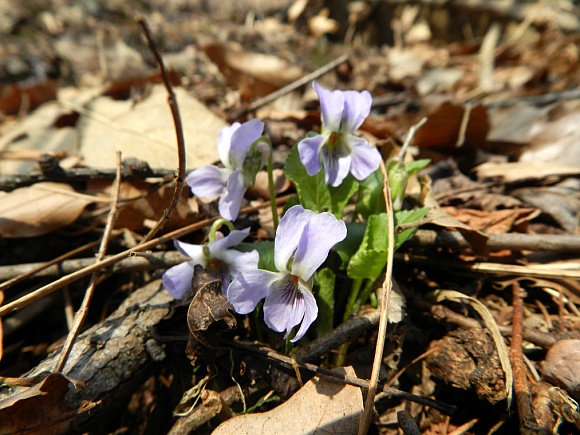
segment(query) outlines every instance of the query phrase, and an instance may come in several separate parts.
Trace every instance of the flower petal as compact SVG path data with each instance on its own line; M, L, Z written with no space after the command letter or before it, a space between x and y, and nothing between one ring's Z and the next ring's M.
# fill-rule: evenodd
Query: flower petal
M301 325L294 338L289 341L295 342L302 338L316 318L318 313L318 308L314 296L308 290L303 290L302 294L304 301L305 312L302 321Z
M330 185L335 187L340 185L349 172L351 163L351 158L350 154L342 156L328 153L326 149L322 149L322 155L325 172L325 184Z
M237 219L245 191L242 174L240 170L235 170L228 178L226 194L220 198L219 205L219 211L221 216L228 220L233 221Z
M306 138L302 140L298 143L298 148L300 159L307 171L308 175L312 176L318 173L321 169L320 162L320 151L325 142L328 140L328 135L317 135L317 136Z
M352 158L350 171L356 179L361 180L366 178L380 166L381 156L378 150L366 141L367 140L353 136L348 137L352 147L351 159Z
M259 259L259 253L255 250L250 252L244 253L234 250L228 250L224 259L222 260L228 265L229 271L231 276L236 277L241 274L245 272L256 270L258 269Z
M341 131L347 133L351 133L359 128L370 113L372 102L372 95L367 91L360 92L354 91L343 91L344 99L344 107L342 119Z
M346 237L347 232L345 223L329 213L323 212L311 218L308 223L303 229L294 258L292 268L292 274L298 276L304 281L308 281L321 264L325 261L331 248L337 243Z
M230 151L232 143L232 137L236 130L240 129L241 123L236 122L229 126L222 128L219 134L217 139L217 143L218 153L222 162L227 168L234 169L230 160Z
M340 91L329 91L319 85L315 82L313 82L313 86L319 97L322 115L323 127L324 132L338 132L342 121L344 105L345 103L343 93Z
M235 280L230 284L227 290L227 297L237 313L242 314L246 314L254 310L259 301L263 299L269 294L272 283L280 278L280 274L263 270L258 269L245 272L237 276Z
M202 245L196 245L183 242L176 240L175 239L174 244L175 248L185 255L191 258L193 265L199 264L205 267L207 259L204 254Z
M310 210L305 210L301 205L295 205L286 211L280 222L276 232L274 250L274 259L276 268L282 272L288 272L288 262L295 251L297 247L303 230L309 219L310 219L316 214Z
M264 127L264 123L257 119L251 119L240 126L233 134L231 138L230 157L230 161L235 169L241 169L247 153L251 146L262 134Z
M281 278L272 283L271 290L264 303L264 319L267 326L275 331L280 332L286 331L286 337L294 327L302 321L305 311L304 299L302 293L293 281L292 276L288 274L284 274Z
M231 171L224 168L220 168L210 165L206 165L191 172L185 179L186 184L190 187L193 194L200 197L208 197L220 195L225 192L227 179Z
M164 287L168 291L170 295L176 299L182 299L192 287L192 281L194 270L192 262L184 262L169 269L164 273L162 279Z
M281 332L285 331L285 337L287 337L295 326L303 322L296 335L291 341L294 342L301 339L317 316L318 308L312 293L301 286L296 286L293 281L291 275L287 275L282 279L278 280L272 284L271 292L266 297L264 304L264 319L267 326L277 332Z
M227 249L236 246L242 242L248 235L250 231L250 227L242 230L233 230L226 236L214 241L209 244L209 251L211 257L220 258L220 254L226 252Z

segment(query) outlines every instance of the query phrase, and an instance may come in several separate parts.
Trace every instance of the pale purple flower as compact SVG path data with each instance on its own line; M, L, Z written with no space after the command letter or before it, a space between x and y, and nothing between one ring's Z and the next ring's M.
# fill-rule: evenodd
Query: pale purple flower
M269 151L263 147L257 146L256 152L251 149L254 142L261 137L265 124L257 119L253 119L241 124L236 122L230 126L222 129L217 140L218 153L224 168L208 165L193 171L186 177L185 181L190 187L193 194L200 197L208 197L222 195L219 202L219 211L221 216L228 220L233 221L238 217L245 191L253 183L256 173L260 170Z
M247 253L243 253L230 248L242 242L248 235L250 228L242 230L233 230L225 237L218 231L216 235L219 239L204 245L194 245L178 241L174 242L176 248L185 255L191 258L191 260L172 267L165 272L162 277L163 285L174 298L181 299L191 290L194 267L200 265L210 272L222 278L222 290L225 294L231 280L231 276L235 277L241 273L258 268L259 255L256 250Z
M258 269L245 272L237 276L228 288L227 297L237 313L246 314L253 311L260 300L265 299L263 308L265 324L276 332L286 331L286 338L294 326L301 324L292 342L299 340L306 332L317 316L318 308L312 292L313 274L326 259L331 248L346 237L346 226L344 222L336 219L334 215L325 212L318 214L297 205L290 208L281 220L275 237L274 256L275 265L279 272L274 272Z
M353 135L370 113L372 98L368 91L359 92L355 91L328 91L313 81L313 86L319 97L322 115L322 123L321 134L303 139L298 145L300 159L310 176L317 174L321 168L320 160L321 156L325 171L325 184L335 186L339 186L350 171L357 180L362 180L366 178L379 167L381 158L380 153L364 139Z

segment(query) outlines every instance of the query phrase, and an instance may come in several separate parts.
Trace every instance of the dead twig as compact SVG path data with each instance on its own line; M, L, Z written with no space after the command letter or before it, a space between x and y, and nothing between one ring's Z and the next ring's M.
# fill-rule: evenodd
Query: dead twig
M96 179L111 180L115 179L116 169L82 168L61 169L61 171L46 174L41 172L33 172L24 174L0 175L0 191L8 192L20 187L23 187L46 181L61 182L69 183ZM151 177L162 178L175 174L173 170L159 168L155 169L150 168L146 162L138 161L135 159L127 159L124 163L122 174L124 179L143 179Z
M228 117L228 121L232 122L237 119L241 118L263 106L270 103L278 98L291 92L309 83L319 77L329 72L348 60L348 54L344 54L320 68L283 87L273 92L268 95L253 102L248 107L241 110Z
M90 275L94 272L113 265L135 254L133 253L151 249L160 244L164 244L210 225L220 217L215 216L184 227L157 238L141 243L135 247L112 256L78 271L72 273L42 287L17 300L0 307L0 318L15 310L20 309L65 286L85 277ZM269 201L257 207L248 207L241 210L239 214L246 214L271 206ZM276 199L276 204L283 204L294 195L288 195Z
M512 333L512 338L510 350L510 359L514 376L514 389L519 417L521 434L529 434L542 433L542 429L537 424L533 416L531 395L529 390L522 350L523 308L523 303L520 286L517 282L512 285L513 300Z
M507 233L503 234L485 234L488 238L486 247L490 251L495 251L507 249L519 251L522 250L544 252L558 252L565 253L569 252L574 253L580 252L580 236L574 235L538 234ZM440 231L419 229L410 240L406 242L405 246L416 247L429 247L455 249L464 249L470 246L458 231ZM395 231L399 232L405 228L402 226L397 226Z
M278 353L268 348L251 346L235 341L229 341L223 340L221 344L231 347L236 348L256 354L282 363L293 369L297 366L317 374L335 379L350 385L359 387L367 391L371 386L369 381L362 379L348 376L329 370L325 369L313 364L303 362L299 362L292 358ZM455 411L455 407L450 405L427 398L419 396L387 386L381 385L377 382L375 386L375 392L383 392L393 397L405 400L409 400L422 405L431 407L447 415L452 415Z
M66 339L63 347L54 368L53 372L59 373L63 371L65 365L71 350L87 315L89 306L96 287L97 271L92 276L81 305L74 318L74 323ZM102 261L105 255L116 219L118 211L118 207L120 192L122 159L121 158L121 153L117 152L118 165L117 166L117 174L112 191L112 205L107 220L105 230L97 256L97 262Z
M30 265L18 265L4 266L0 267L0 280L8 280L0 284L0 291L2 291L41 272L41 271L49 269L50 267L62 262L66 259L93 248L99 245L100 241L98 240L86 244L70 251L50 261L41 263L37 263ZM23 266L28 266L25 271L20 268ZM94 259L89 259L93 262L94 262Z
M409 300L410 305L427 312L435 319L440 320L444 320L464 328L482 328L483 326L481 322L475 319L464 316L454 311L447 307L437 304L433 304L421 297L415 297ZM578 338L578 334L570 333L547 333L531 328L523 328L522 333L523 339L537 346L547 349L559 340L575 338ZM512 336L512 328L509 326L499 325L497 326L503 336Z
M174 123L177 142L178 166L177 171L176 184L173 197L169 207L165 209L163 215L145 237L144 241L151 240L165 224L176 209L184 187L184 183L186 167L186 161L185 142L179 108L162 59L152 38L146 22L144 18L138 18L137 23L141 25L150 49L158 64L161 72L163 82L166 88L168 95L168 104L171 110Z
M378 332L372 369L364 410L359 427L358 435L363 435L367 434L373 414L374 406L374 399L379 378L381 365L383 358L384 346L388 321L388 311L390 296L392 288L392 274L394 250L394 220L390 187L388 183L388 175L383 161L381 159L380 166L384 181L383 188L383 193L385 198L387 219L387 235L388 239L387 254L387 260L385 276L383 283L383 293L380 308L381 312L379 322Z

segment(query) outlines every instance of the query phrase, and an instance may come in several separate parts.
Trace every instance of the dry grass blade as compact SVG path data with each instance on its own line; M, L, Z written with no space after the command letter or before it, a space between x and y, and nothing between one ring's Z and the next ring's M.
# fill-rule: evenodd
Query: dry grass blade
M438 290L433 293L437 302L444 300L462 301L467 299L482 318L483 321L490 331L498 352L499 359L505 374L506 392L508 400L508 407L512 401L513 375L512 368L509 359L509 353L507 347L504 342L501 333L495 320L485 305L480 301L472 297L467 296L459 292L450 290Z
M60 355L55 365L54 372L62 372L74 343L87 316L90 303L96 287L96 282L98 274L94 272L91 279L83 300L81 306L75 316L73 325L67 337ZM112 199L112 205L108 215L107 222L97 257L97 263L103 261L114 226L117 217L120 191L122 162L120 151L117 154L117 173L111 195Z

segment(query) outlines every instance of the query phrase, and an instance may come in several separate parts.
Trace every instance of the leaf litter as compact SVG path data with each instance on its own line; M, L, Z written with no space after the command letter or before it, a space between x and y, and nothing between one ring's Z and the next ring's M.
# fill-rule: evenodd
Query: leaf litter
M420 228L396 255L392 270L399 290L397 324L388 327L380 382L458 408L450 417L431 405L410 402L391 391L377 395L372 433L415 433L396 416L403 411L422 433L515 433L525 421L517 394L508 414L506 367L515 362L498 358L497 347L511 345L514 331L523 337L527 376L514 375L514 388L529 387L534 431L572 433L578 426L576 360L566 356L578 352L580 275L577 95L568 93L578 89L578 11L574 3L530 1L523 8L497 9L483 2L464 7L459 2L422 9L407 5L395 10L394 2L353 2L322 7L316 2L254 2L245 9L230 1L207 5L168 3L163 10L149 4L141 13L151 24L161 52L173 69L172 80L184 127L188 170L219 161L215 144L219 131L250 103L295 81L348 51L349 61L318 79L326 89L368 90L373 98L373 113L360 129L386 155L423 116L428 120L411 142L414 159L429 158L432 164L411 179L403 207L410 210L424 205L431 208ZM261 329L258 316L233 316L219 292L197 292L195 300L169 301L156 283L163 270L175 265L148 251L131 254L149 261L146 272L103 269L89 312L88 323L66 372L79 380L77 403L72 405L61 394L67 383L53 374L31 389L17 382L48 370L55 346L66 333L67 314L78 309L86 287L84 280L71 282L60 297L45 298L14 311L1 311L4 335L0 360L2 427L65 433L71 430L143 433L216 432L235 425L239 433L283 432L294 433L356 433L363 404L360 387L346 386L304 369L304 362L331 369L340 361L351 376L369 377L379 317L371 315L382 295L377 286L371 287L358 315L344 320L339 313L325 320L326 335L306 344L318 344L315 358L304 354L291 365L226 344L231 340L267 343L277 353L289 350L279 336ZM103 177L102 170L115 171L116 149L154 169L138 179L123 182L117 226L123 233L111 240L111 254L135 248L170 203L174 178L155 169L176 170L175 132L165 93L130 7L103 5L92 8L72 2L62 9L49 4L43 12L25 11L10 2L0 28L7 41L0 64L0 222L1 282L14 278L13 267L49 260L102 238L113 177ZM257 110L271 134L278 171L292 157L290 148L310 131L320 129L315 96L308 84ZM253 228L248 244L267 253L274 231L265 175L247 193L239 226ZM185 239L192 243L204 243L218 204L184 194L164 233L194 227ZM192 348L188 316L199 322L198 310L212 311L210 301L218 300L220 317L229 325ZM29 277L12 286L0 286L4 308L61 275ZM280 173L276 190L279 209L290 206L301 182ZM519 284L525 292L523 328L513 318L514 301L504 289L508 280ZM34 421L16 409L21 396L48 417ZM428 293L446 288L472 302L428 300ZM155 253L170 253L173 244L162 236L151 247ZM57 160L52 172L38 162L44 153ZM482 330L478 313L485 312L485 325L494 331L493 340ZM345 206L345 215L354 223L362 211ZM119 339L128 359L115 366ZM457 230L469 243L445 243ZM340 198L328 198L329 209L344 207ZM326 281L339 290L347 270L344 275ZM460 30L452 19L459 13L467 21ZM65 179L76 169L87 170L81 178ZM465 364L449 371L449 362L460 358ZM85 414L94 409L107 411L90 420ZM187 391L192 399L173 411ZM434 241L420 238L427 230L435 233ZM35 398L50 383L61 385ZM578 248L564 247L559 235Z

